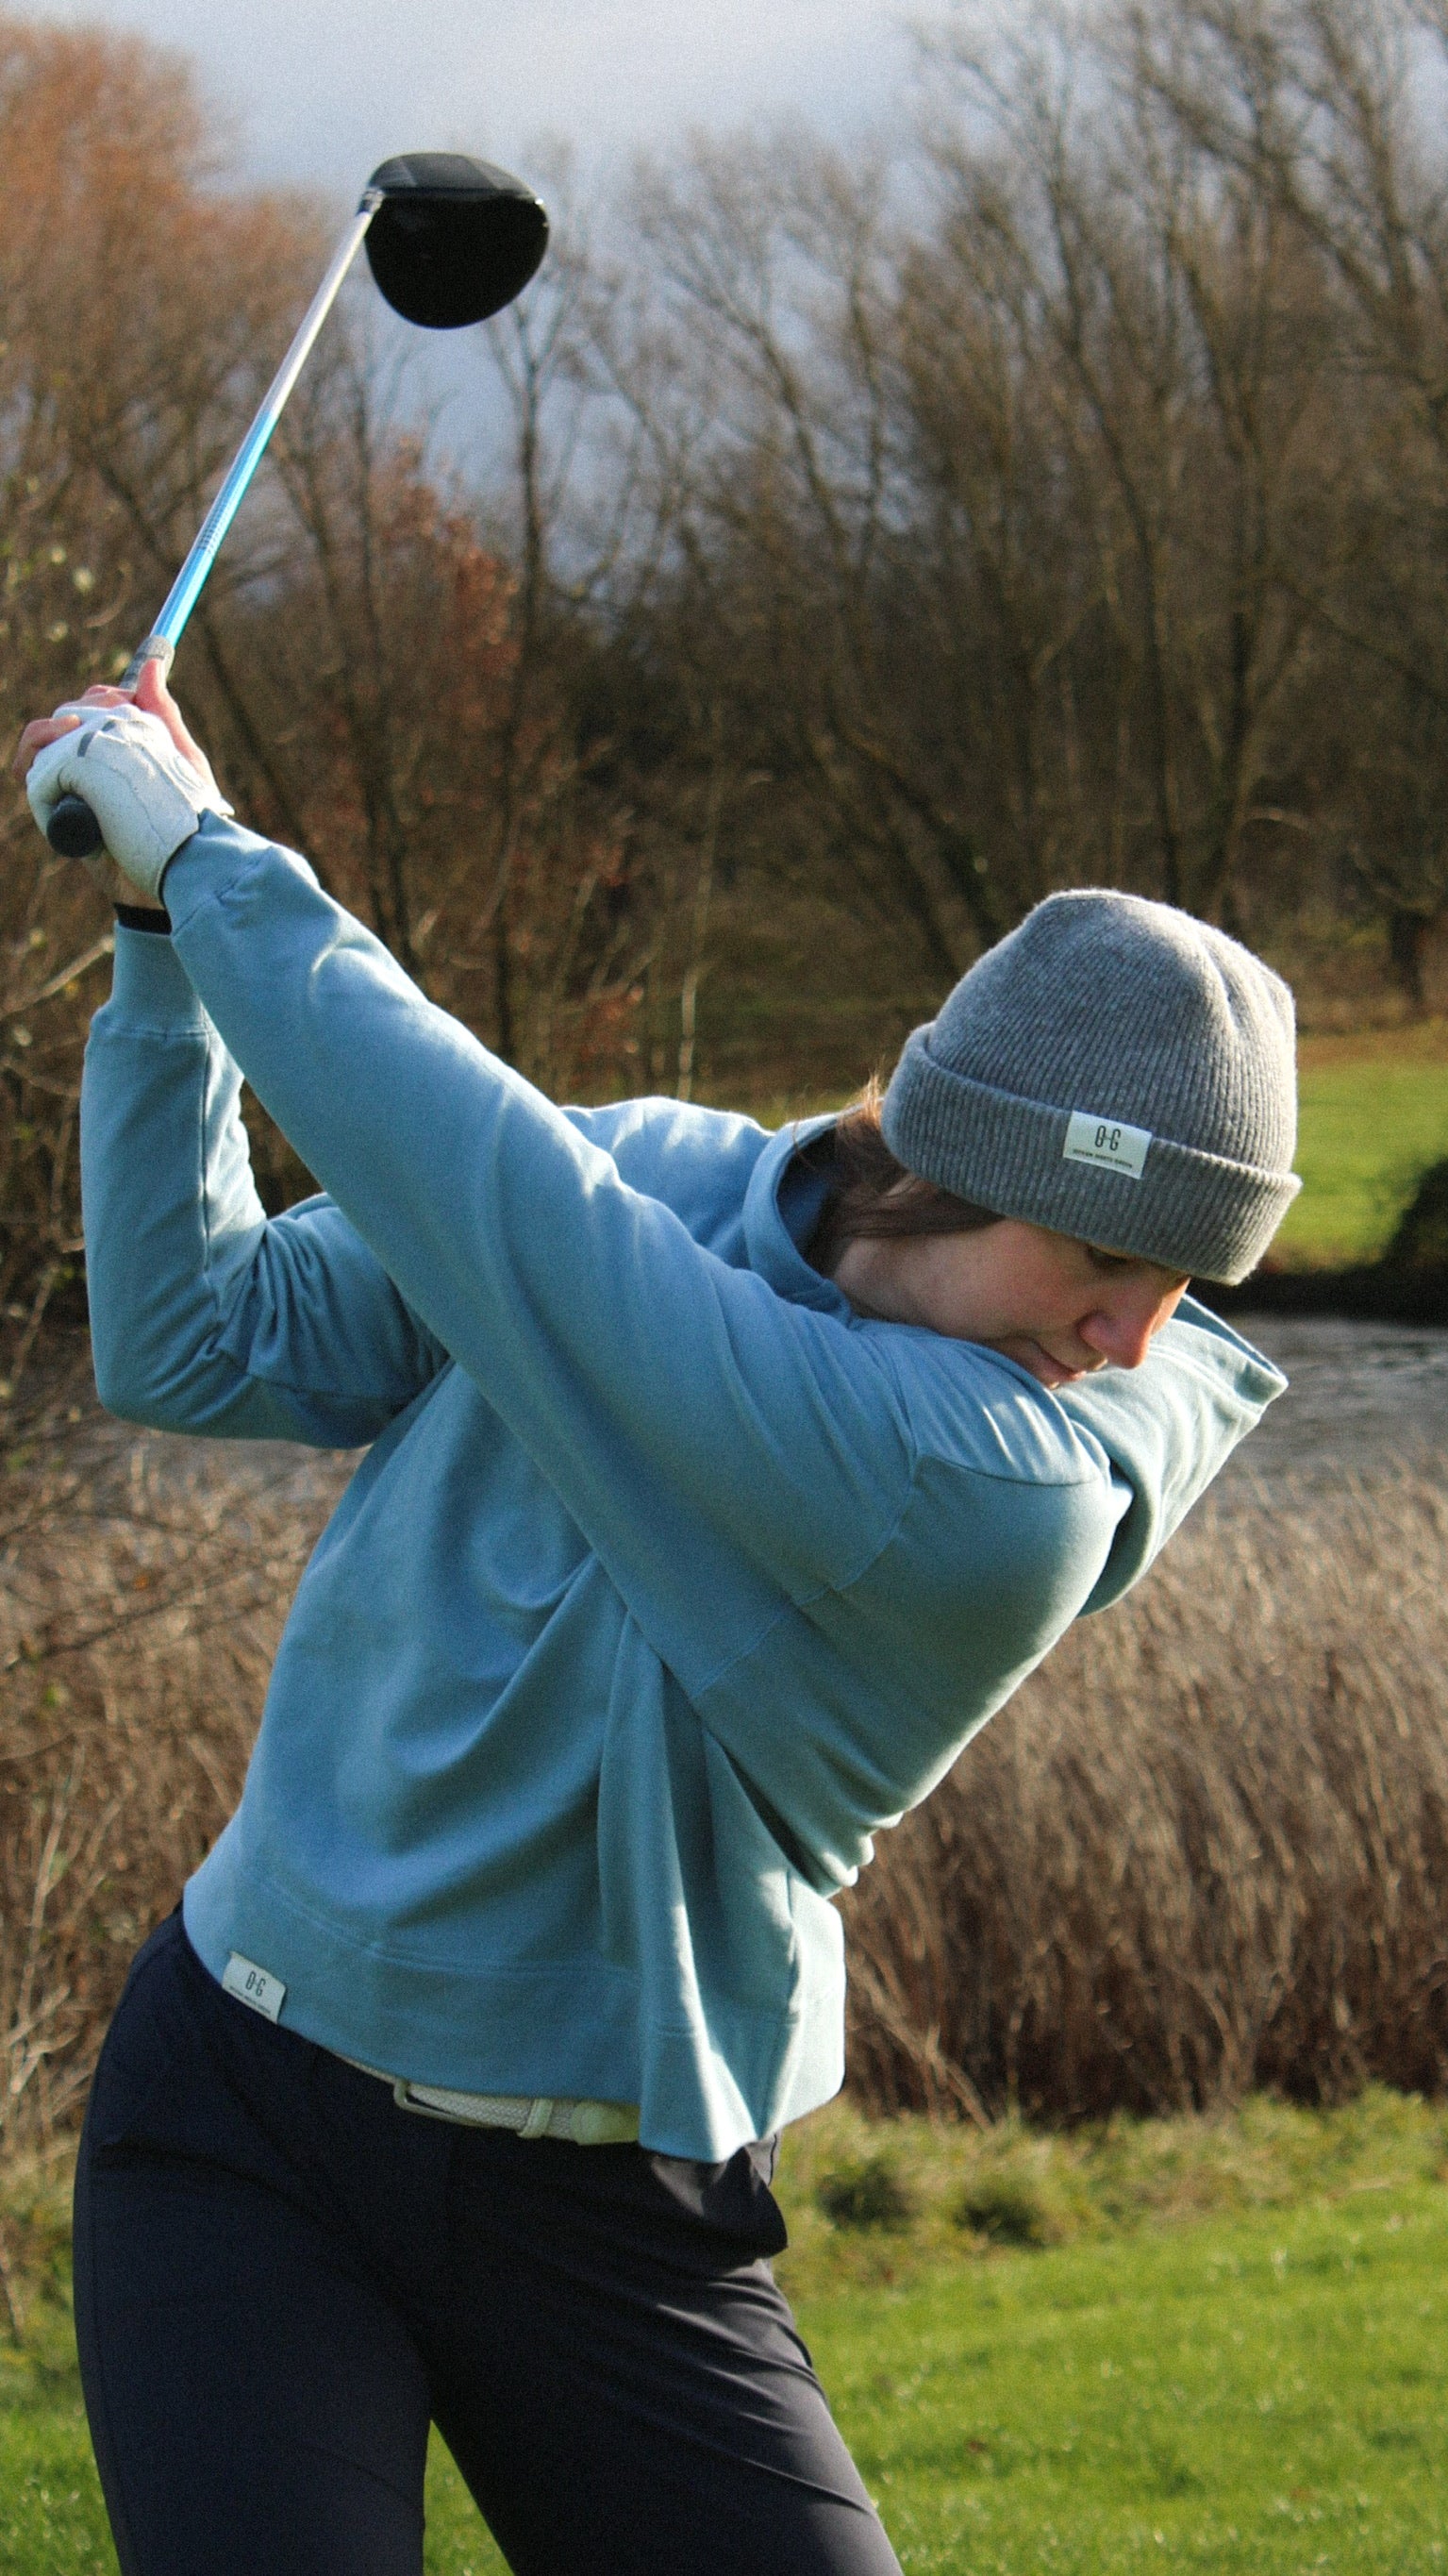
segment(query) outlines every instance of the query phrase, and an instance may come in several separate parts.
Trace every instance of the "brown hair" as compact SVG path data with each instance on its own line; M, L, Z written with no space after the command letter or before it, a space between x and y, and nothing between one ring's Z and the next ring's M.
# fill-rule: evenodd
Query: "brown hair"
M851 1240L974 1232L999 1221L996 1213L975 1205L912 1172L899 1162L884 1139L881 1123L882 1091L873 1076L857 1104L828 1129L801 1149L801 1161L830 1180L832 1189L808 1246L808 1261L825 1276L832 1276L841 1255Z

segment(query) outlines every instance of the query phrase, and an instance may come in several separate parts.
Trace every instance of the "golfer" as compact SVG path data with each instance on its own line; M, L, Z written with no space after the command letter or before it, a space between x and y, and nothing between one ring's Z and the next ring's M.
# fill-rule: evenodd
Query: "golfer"
M1284 985L1233 941L1170 909L1110 891L1055 895L976 965L904 1051L878 1107L781 1131L665 1100L559 1111L426 999L297 857L239 826L153 673L138 707L104 691L26 732L19 757L41 823L63 792L86 797L130 886L84 1078L83 1165L97 1382L112 1411L171 1430L366 1451L298 1589L239 1809L134 1968L98 2065L79 2162L75 2291L84 2387L125 2576L419 2576L427 2428L435 2421L517 2576L883 2576L898 2565L768 2267L785 2234L769 2187L779 2132L840 2086L844 1972L836 1896L1075 1617L1122 1594L1282 1385L1272 1368L1183 1293L1189 1273L1235 1281L1260 1257L1295 1189L1292 1006ZM326 1193L268 1222L253 1187L237 1101L244 1074Z

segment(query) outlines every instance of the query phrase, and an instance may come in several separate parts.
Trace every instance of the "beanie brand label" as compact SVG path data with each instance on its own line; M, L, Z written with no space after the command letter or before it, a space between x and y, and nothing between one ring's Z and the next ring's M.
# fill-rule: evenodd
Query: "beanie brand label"
M1142 1176L1152 1132L1079 1110L1070 1116L1062 1158L1117 1172L1136 1180Z

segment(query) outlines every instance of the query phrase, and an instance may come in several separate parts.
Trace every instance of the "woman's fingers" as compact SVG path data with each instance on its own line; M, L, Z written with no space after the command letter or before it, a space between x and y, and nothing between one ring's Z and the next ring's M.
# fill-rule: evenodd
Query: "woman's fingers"
M134 695L134 702L142 711L157 716L165 725L177 747L188 758L201 766L204 758L185 724L158 662L153 660L143 664Z
M78 708L109 708L133 703L142 711L156 716L166 727L179 752L191 763L211 789L217 786L208 759L189 731L155 661L144 664L135 692L126 692L111 684L96 684L47 718L34 720L24 728L12 764L12 774L23 785L38 753L82 721Z
M13 776L23 785L35 759L48 745L78 726L81 719L72 712L30 722L23 730L11 765Z
M214 774L206 755L189 731L168 686L159 663L153 660L143 664L134 695L134 702L142 711L155 715L164 723L178 749L197 769L208 782L215 786Z
M83 720L78 711L81 707L121 705L128 702L126 694L110 684L95 684L79 698L67 701L49 717L31 721L23 730L11 766L17 781L23 784L35 759L49 744L75 728Z

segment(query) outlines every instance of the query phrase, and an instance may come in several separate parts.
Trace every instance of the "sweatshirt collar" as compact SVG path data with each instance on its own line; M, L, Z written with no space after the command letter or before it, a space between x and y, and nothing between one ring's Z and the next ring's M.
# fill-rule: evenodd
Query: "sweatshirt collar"
M836 1123L835 1112L791 1122L770 1138L755 1164L745 1196L743 1220L749 1267L764 1277L779 1295L851 1322L854 1312L843 1292L808 1263L802 1247L810 1239L827 1195L827 1183L796 1161L800 1149Z

